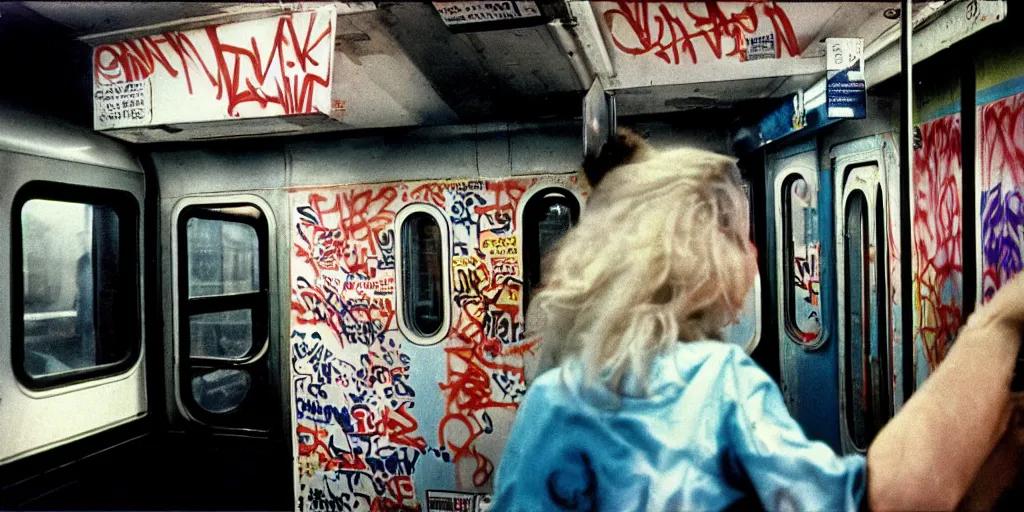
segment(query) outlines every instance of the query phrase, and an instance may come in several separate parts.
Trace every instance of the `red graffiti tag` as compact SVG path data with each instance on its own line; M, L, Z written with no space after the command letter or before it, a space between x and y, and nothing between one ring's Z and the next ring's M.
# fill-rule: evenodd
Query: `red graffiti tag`
M498 402L492 399L491 380L486 369L502 369L522 377L522 365L501 365L485 361L483 344L473 347L449 347L445 349L448 359L447 381L438 385L446 395L446 414L439 424L438 437L447 449L453 453L453 461L459 465L471 460L474 464L473 485L479 487L485 485L493 474L494 464L474 446L479 437L494 430L487 409L516 409L518 404L511 402Z
M308 456L317 454L320 467L328 471L337 469L345 466L345 461L331 457L329 449L324 439L329 435L325 429L314 429L301 425L297 425L297 432L299 440L298 449L299 456ZM308 438L311 442L303 441Z
M617 7L604 12L603 18L616 48L629 55L641 55L652 53L667 63L680 64L682 54L688 54L693 64L699 63L694 41L702 40L717 60L732 57L745 61L746 35L757 33L761 14L771 22L778 42L776 49L776 58L782 57L783 48L791 56L799 55L800 47L788 17L783 9L775 3L762 0L748 2L740 11L729 14L715 1L698 2L704 4L704 13L696 12L692 3L634 2L619 0ZM635 40L624 42L615 30L616 18L622 18ZM653 17L650 8L656 5ZM731 39L731 50L726 42Z
M173 79L183 75L190 95L194 93L190 66L197 66L212 86L216 87L216 99L227 98L227 114L238 117L237 109L241 104L254 103L265 109L270 104L280 105L285 114L316 113L312 103L315 89L328 87L332 64L333 48L328 48L333 20L327 20L325 29L313 35L318 13L312 12L304 31L297 31L292 14L281 16L269 50L262 54L256 38L251 36L248 48L222 42L218 30L220 25L208 27L202 33L212 49L213 63L206 63L190 37L182 32L173 32L95 47L93 58L95 84L109 84L144 80L161 68ZM320 66L314 55L318 51L328 59L326 72L320 76L309 71L310 66ZM176 63L168 55L177 56Z
M308 199L313 221L304 221L299 227L308 233L304 244L295 243L296 255L305 258L318 276L322 270L344 270L348 273L370 278L376 277L376 268L370 265L370 260L381 256L381 243L393 244L391 229L395 215L389 208L398 195L394 187L386 186L376 191L368 190L361 192L352 191L335 195L333 205L325 207L326 197L316 194L311 195Z
M415 188L408 193L408 198L430 203L440 208L444 208L445 202L445 198L443 192L445 187L442 183L436 182L429 182Z
M421 436L412 435L418 428L418 423L406 410L408 403L403 403L396 409L385 409L382 427L385 434L393 442L397 444L413 447L421 451L425 451L427 446L426 440Z
M1024 183L1024 94L1019 94L986 104L980 108L981 122L979 126L981 137L979 178L980 199L979 212L981 216L982 282L981 299L986 301L1010 278L1024 268Z
M961 169L961 129L959 113L922 124L922 148L915 150L914 181L913 246L915 253L914 284L915 340L923 348L929 367L932 371L944 357L960 326L962 309L962 212L959 184Z

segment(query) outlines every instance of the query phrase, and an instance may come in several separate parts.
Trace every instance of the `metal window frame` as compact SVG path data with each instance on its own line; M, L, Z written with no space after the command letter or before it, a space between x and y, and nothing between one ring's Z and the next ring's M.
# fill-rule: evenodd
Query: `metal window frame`
M140 205L131 193L123 190L32 179L21 186L14 196L11 211L11 259L12 267L10 287L12 368L17 381L30 391L47 391L114 376L127 375L141 361L143 337L140 267ZM21 215L24 205L31 200L61 201L92 206L107 206L112 208L118 217L119 273L118 293L129 306L124 309L128 314L117 328L118 335L127 339L134 334L136 340L129 345L126 357L119 361L43 376L31 376L24 367L25 347L24 326L24 258L22 242L23 238Z
M539 267L543 264L538 253L539 235L534 225L529 230L525 229L527 221L534 220L533 213L536 208L530 208L544 200L546 195L550 193L559 193L569 202L568 206L570 210L571 224L570 229L578 224L583 205L578 195L567 188L559 185L550 185L537 188L529 192L528 196L522 198L518 214L519 220L519 236L521 251L519 257L523 283L522 300L522 312L526 312L530 301L531 277L530 273L534 263ZM541 270L537 269L538 285L542 279Z
M788 227L792 220L782 214L788 210L784 207L788 189L796 178L802 178L816 197L819 193L819 183L817 177L817 171L805 165L797 164L786 167L775 176L773 188L776 212L779 220L775 224L776 248L777 284L777 295L780 306L778 310L778 324L786 334L789 341L808 351L818 350L823 347L827 339L827 329L823 316L823 308L819 305L819 321L820 329L816 337L810 343L800 343L795 335L797 329L789 317L790 308L795 308L795 297L792 291L792 283L793 271L791 258L787 257L790 250L786 248L792 244L792 238L786 238L785 233L792 234ZM819 251L819 267L821 264L821 255Z
M847 345L846 328L848 307L845 302L847 284L846 279L846 221L848 200L853 193L862 193L866 202L867 236L873 238L876 231L875 205L878 186L883 188L883 201L887 200L884 191L885 178L884 159L881 149L873 149L845 155L835 159L833 167L836 172L835 188L836 213L834 217L836 249L837 307L837 358L839 374L839 386L840 441L844 453L866 453L867 446L862 448L856 445L849 431L847 413L849 406L846 397L846 357ZM853 174L859 167L875 165L877 176L872 180L861 179ZM878 289L875 265L870 265L866 279L866 286L870 291L873 281L876 290ZM873 316L876 309L872 303L866 306L865 322L878 322ZM849 186L846 184L852 180L860 181ZM873 329L870 323L867 330ZM883 208L888 209L887 203Z
M181 200L174 207L170 217L171 259L170 281L167 285L172 291L172 316L170 320L173 342L174 397L179 412L186 420L208 427L265 434L275 428L271 422L264 428L241 427L227 424L238 413L246 410L245 403L258 381L250 368L263 364L269 356L271 336L276 332L271 307L274 285L272 278L276 264L276 225L270 205L259 196L247 194L195 197ZM187 222L192 217L249 224L255 228L259 242L260 274L260 289L256 292L194 298L188 298L187 248ZM230 310L249 309L253 315L253 345L243 359L193 357L190 353L189 317L193 314ZM201 368L218 369L235 369L249 372L250 386L246 396L238 407L223 412L209 412L196 402L191 392L192 375L196 361ZM238 216L208 211L215 208L252 207L260 212L262 224L247 222ZM212 310L201 306L195 311L189 304L196 301L210 302ZM258 335L256 328L256 320L260 315L266 320ZM258 344L256 339L262 339L264 343ZM254 304L262 298L261 305Z
M396 215L392 225L395 232L395 273L396 281L395 285L397 306L396 313L400 332L414 345L429 346L439 343L447 336L452 324L451 317L453 313L451 283L451 227L444 213L438 207L424 203L411 203L402 208ZM441 303L442 309L441 316L442 322L437 331L429 335L423 335L410 325L405 313L406 307L403 273L405 240L402 234L404 224L410 216L421 213L429 215L437 223L441 237Z

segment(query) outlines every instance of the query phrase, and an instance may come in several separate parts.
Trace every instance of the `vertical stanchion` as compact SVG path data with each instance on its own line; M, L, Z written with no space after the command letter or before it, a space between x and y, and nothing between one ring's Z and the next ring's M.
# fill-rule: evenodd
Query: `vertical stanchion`
M901 52L900 123L900 177L899 182L900 208L901 294L902 329L901 338L904 398L908 399L913 392L916 382L914 358L913 303L913 275L912 260L913 242L911 234L912 225L913 199L911 194L914 141L913 110L913 69L912 50L913 16L911 0L901 0L901 27L900 48Z

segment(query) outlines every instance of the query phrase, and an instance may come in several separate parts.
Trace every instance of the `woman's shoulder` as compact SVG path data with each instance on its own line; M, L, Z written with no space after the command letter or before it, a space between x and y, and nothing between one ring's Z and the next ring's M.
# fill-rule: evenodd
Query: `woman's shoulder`
M704 340L700 341L688 341L676 343L672 348L664 353L654 365L659 366L671 361L684 381L688 380L696 372L717 369L723 371L734 371L738 368L753 364L757 366L741 348L734 344L715 340ZM671 372L661 371L662 376L671 376Z
M725 391L722 387L731 387L739 379L757 378L763 372L741 348L733 344L713 340L678 342L654 358L647 377L646 392L614 393L597 382L587 382L584 366L579 360L569 361L543 372L529 383L528 390L520 407L567 408L571 410L593 406L599 409L611 408L616 409L627 403L642 402L649 405L653 402L663 403L681 400L683 392L695 385L702 388L710 386L709 392L714 393ZM631 390L632 379L627 377L623 385Z

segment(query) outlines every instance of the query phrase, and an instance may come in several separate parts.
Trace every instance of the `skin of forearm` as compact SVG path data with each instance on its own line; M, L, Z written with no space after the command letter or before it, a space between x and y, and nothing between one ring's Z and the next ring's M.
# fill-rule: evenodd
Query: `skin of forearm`
M867 460L869 505L872 510L952 510L960 502L978 471L1004 432L1011 412L1009 390L1020 341L1019 323L1008 315L1003 315L999 308L979 311L963 330L944 361L878 435L869 449Z

